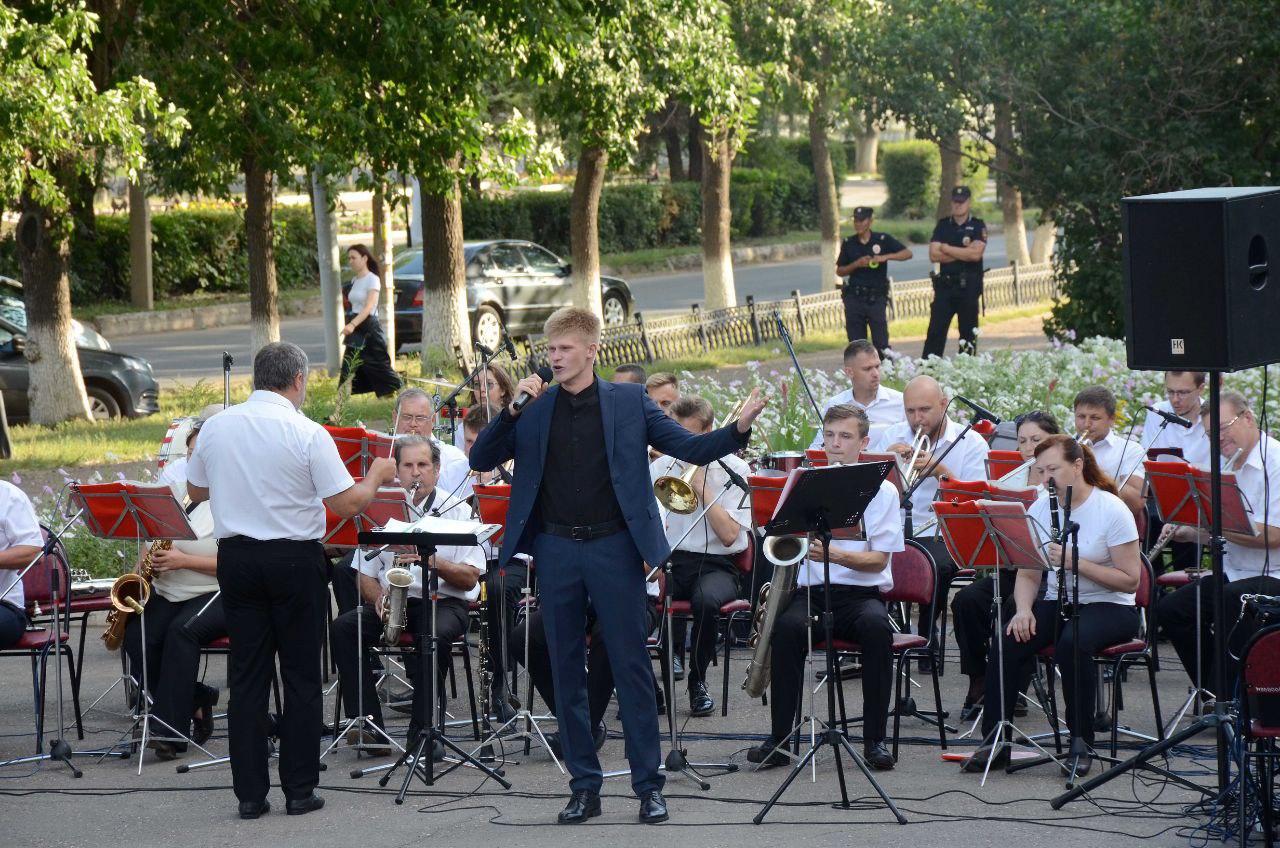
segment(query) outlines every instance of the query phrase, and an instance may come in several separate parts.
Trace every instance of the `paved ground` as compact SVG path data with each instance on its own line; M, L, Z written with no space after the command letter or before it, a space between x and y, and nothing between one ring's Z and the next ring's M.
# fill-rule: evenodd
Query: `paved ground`
M650 846L657 840L714 846L750 844L831 845L852 839L881 846L962 845L971 848L1014 845L1180 845L1196 820L1180 814L1191 793L1156 782L1123 778L1056 813L1047 802L1064 788L1055 766L1043 766L1017 775L996 774L981 788L978 779L941 760L936 736L918 719L906 719L898 769L878 776L911 822L906 827L895 825L858 772L849 776L855 810L832 809L839 792L830 755L821 756L814 783L808 773L798 779L761 829L749 822L784 777L783 770L746 771L713 780L708 793L677 779L668 785L673 818L661 834L635 826L636 805L625 779L607 782L604 817L581 829L567 831L550 824L562 805L566 783L544 754L512 752L505 771L514 788L507 793L468 770L446 776L430 794L419 785L402 808L371 778L351 781L346 772L357 764L353 752L331 754L320 791L328 799L325 810L299 819L284 816L278 787L270 796L277 809L258 822L239 822L225 765L179 776L171 765L147 760L139 777L135 760L98 763L77 758L86 776L74 781L61 765L0 767L0 822L4 822L6 845L30 847L123 844L141 846L332 846L485 845L560 846L604 839L618 846ZM744 653L735 653L728 718L688 719L681 693L677 715L692 759L744 762L744 750L766 727L767 711L738 690ZM22 756L31 750L31 706L25 664L8 661L8 685L0 691L0 756ZM109 686L120 666L101 646L95 626L89 636L82 697L86 705ZM1134 672L1125 690L1123 720L1148 733L1154 725L1143 673ZM72 742L83 751L118 739L127 722L101 708L86 716L87 740ZM1175 666L1159 674L1161 702L1167 717L1183 697L1184 678ZM625 765L613 709L606 717L611 733L602 755L606 769ZM943 680L945 708L958 709L963 682L952 659ZM1206 761L1179 756L1174 767L1202 780ZM212 659L205 680L224 686L224 661ZM1046 718L1035 712L1022 722L1032 733L1047 730ZM225 754L225 725L220 719L211 750ZM123 705L117 690L100 706L116 711ZM860 684L848 681L846 691L855 710ZM1181 750L1204 757L1209 737L1199 737L1200 746ZM466 716L465 692L449 708ZM972 740L953 741L952 750L969 750ZM713 668L711 678L718 687L721 671Z

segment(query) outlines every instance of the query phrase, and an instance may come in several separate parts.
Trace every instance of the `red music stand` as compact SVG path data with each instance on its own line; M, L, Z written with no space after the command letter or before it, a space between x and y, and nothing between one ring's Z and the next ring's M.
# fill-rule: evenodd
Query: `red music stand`
M859 456L859 463L880 462L890 462L894 464L887 478L897 489L900 496L904 489L899 466L901 458L896 453L888 452L876 452L862 451Z
M350 474L357 478L366 476L371 461L375 458L389 458L396 439L390 435L367 430L361 427L340 427L325 425L338 450L340 458Z
M1018 450L990 450L985 461L988 478L992 480L997 480L1021 467L1026 461Z
M1201 528L1211 526L1211 494L1210 473L1181 460L1161 462L1148 460L1144 463L1160 519L1166 524L1177 524ZM1251 508L1237 484L1235 473L1221 472L1223 531L1253 536L1258 534L1249 516Z
M506 483L493 483L495 484L473 485L473 491L477 499L477 507L481 521L486 524L501 525L504 530L494 534L489 541L495 546L500 545L506 524L510 501L511 485Z
M357 534L385 526L391 520L406 522L412 520L405 490L398 487L384 487L379 489L374 497L362 511L349 518L341 518L326 508L326 531L321 541L324 545L334 547L359 547Z

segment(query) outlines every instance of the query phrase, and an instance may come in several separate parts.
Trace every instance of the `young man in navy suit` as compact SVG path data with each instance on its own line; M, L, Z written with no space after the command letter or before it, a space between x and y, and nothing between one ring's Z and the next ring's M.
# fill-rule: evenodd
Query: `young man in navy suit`
M554 312L545 325L550 366L557 385L549 386L536 374L523 379L517 388L517 399L490 423L471 448L471 468L484 471L514 457L514 479L500 564L520 551L533 554L550 653L561 745L571 777L571 799L557 820L566 825L599 816L602 774L590 727L585 668L585 622L589 601L605 629L606 647L614 673L634 791L640 799L640 821L651 824L667 820L652 667L645 644L650 621L646 611L645 563L658 567L670 554L648 472L648 446L695 465L704 466L747 445L752 423L766 403L753 392L737 422L710 433L694 435L664 414L639 385L610 383L596 378L593 365L599 348L601 321L591 312L569 307Z

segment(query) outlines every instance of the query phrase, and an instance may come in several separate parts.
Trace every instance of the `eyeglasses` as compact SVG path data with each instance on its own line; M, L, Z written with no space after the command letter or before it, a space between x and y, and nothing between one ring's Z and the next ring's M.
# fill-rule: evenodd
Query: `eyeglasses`
M1232 419L1225 424L1221 425L1221 429L1225 430L1229 428L1233 425L1242 417L1244 413L1242 412L1238 414Z
M1180 399L1200 394L1198 390L1184 390L1170 389L1166 388L1165 393L1170 398L1176 398Z
M414 415L403 413L399 416L399 420L404 423L413 425L428 424L432 421L434 416L429 414L425 415Z

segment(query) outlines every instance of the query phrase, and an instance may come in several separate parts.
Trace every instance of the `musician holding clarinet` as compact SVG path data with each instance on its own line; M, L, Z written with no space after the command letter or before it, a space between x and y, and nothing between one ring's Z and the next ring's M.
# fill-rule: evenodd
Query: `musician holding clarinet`
M669 553L648 473L648 445L694 465L705 465L747 445L752 423L766 403L753 392L737 422L707 434L693 435L661 411L639 386L598 380L593 370L600 343L601 320L589 311L568 307L555 311L544 326L550 367L519 382L517 399L480 434L469 455L472 469L487 471L514 457L516 466L500 564L519 551L534 554L550 651L560 737L571 780L572 797L557 821L577 824L600 814L601 771L592 736L587 698L585 633L588 602L592 603L603 627L621 709L633 790L641 800L640 822L667 821L652 668L646 646L649 624L643 563L664 563Z

